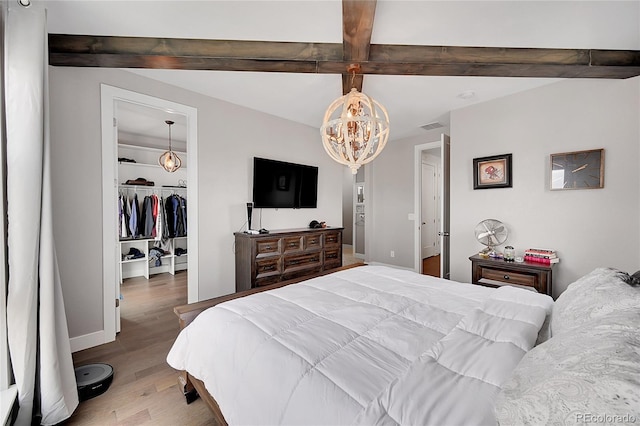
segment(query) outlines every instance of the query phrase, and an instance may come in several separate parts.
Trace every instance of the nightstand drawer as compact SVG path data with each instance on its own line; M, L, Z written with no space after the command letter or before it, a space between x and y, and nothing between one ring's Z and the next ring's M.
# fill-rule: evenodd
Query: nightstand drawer
M543 294L552 295L552 273L554 264L548 265L530 262L507 262L501 259L484 258L478 255L474 255L469 258L472 263L472 283L493 287L499 287L503 285L511 285L525 287L529 289L534 289L538 292Z
M517 272L481 267L480 279L484 278L497 281L525 286L536 287L537 275Z

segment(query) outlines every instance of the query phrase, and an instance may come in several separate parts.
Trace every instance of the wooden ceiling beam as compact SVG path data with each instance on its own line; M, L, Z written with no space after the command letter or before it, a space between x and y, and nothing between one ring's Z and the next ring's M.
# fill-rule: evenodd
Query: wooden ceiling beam
M73 55L89 57L94 54L100 54L150 56L165 56L209 58L262 59L311 61L342 60L342 45L335 43L314 43L228 40L192 39L137 37L50 34L49 34L48 40L50 53L63 53Z
M376 5L376 0L342 0L343 27L343 61L350 64L358 64L369 59L370 44ZM363 74L352 74L343 69L342 76L343 95L347 93L354 87L362 92L363 78Z
M49 64L55 66L137 68L274 72L345 74L346 69L353 61L343 59L343 46L336 43L314 43L148 38L49 34ZM599 78L622 79L640 75L640 51L617 50L515 48L448 46L375 45L370 46L367 61L358 61L364 74L394 75L516 77L573 78Z

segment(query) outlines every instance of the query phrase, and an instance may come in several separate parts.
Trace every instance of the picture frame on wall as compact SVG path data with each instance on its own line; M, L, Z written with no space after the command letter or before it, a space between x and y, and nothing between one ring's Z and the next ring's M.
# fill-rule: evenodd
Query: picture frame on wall
M492 156L476 158L473 159L473 170L474 182L473 180L474 189L507 188L512 187L512 154L501 154Z
M580 151L550 154L551 165L550 190L595 189L599 189L604 188L604 149L593 149Z

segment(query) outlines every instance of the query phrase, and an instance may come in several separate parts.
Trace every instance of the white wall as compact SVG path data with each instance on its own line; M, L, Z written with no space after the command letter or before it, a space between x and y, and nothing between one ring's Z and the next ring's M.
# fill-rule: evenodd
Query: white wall
M425 132L424 135L398 140L389 141L384 150L373 162L366 165L371 169L371 182L366 182L372 192L369 202L372 206L372 212L367 218L370 222L370 230L367 260L412 269L414 268L414 221L408 219L408 215L414 211L414 146L422 144L440 141L440 133L448 133L447 127ZM390 251L394 251L395 257L390 256Z
M640 268L640 174L638 170L640 142L640 78L625 80L572 80L558 83L451 112L451 279L468 282L472 276L468 257L483 248L474 238L474 226L484 218L493 218L503 221L510 230L508 244L513 245L520 255L526 247L549 247L557 250L561 259L554 271L554 296L559 295L572 281L602 265L633 272ZM550 154L605 147L605 185L604 189L549 191ZM505 153L513 153L513 188L473 190L472 158Z
M554 293L556 297L571 282L599 266L609 266L633 272L640 269L640 134L640 77L627 80L569 80L451 112L450 129L438 129L419 137L390 141L378 158L368 165L372 172L372 204L369 260L413 269L414 231L407 215L413 212L413 176L414 146L439 140L440 132L451 134L451 279L464 282L471 281L471 267L468 258L482 248L474 236L474 226L484 218L496 218L507 224L511 232L508 242L520 252L531 246L551 247L557 249L562 260L554 272ZM549 191L549 154L605 147L605 188L595 190ZM513 188L473 190L472 158L504 153L513 153ZM390 258L390 250L395 250L396 258Z
M343 234L343 244L353 245L353 218L354 176L350 169L345 166L343 173L342 201L343 205L342 214L342 222L344 227Z
M102 330L102 314L101 159L100 83L106 84L188 105L198 109L199 230L199 294L202 299L235 292L233 233L241 229L246 220L246 202L251 200L252 157L257 156L319 166L318 209L263 209L261 226L269 229L306 227L312 219L325 221L331 226L342 226L342 193L343 168L328 157L323 149L317 129L302 125L191 92L117 69L75 68L50 67L50 86L53 190L54 196L54 233L63 287L70 337L78 337ZM258 210L253 217L254 227L260 223Z

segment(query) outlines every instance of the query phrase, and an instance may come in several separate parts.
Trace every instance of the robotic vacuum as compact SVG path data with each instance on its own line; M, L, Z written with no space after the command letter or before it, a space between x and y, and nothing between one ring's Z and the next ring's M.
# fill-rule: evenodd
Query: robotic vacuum
M75 368L75 373L77 385L79 400L84 401L99 395L107 391L113 380L114 371L111 365L99 363L94 364L89 364Z

